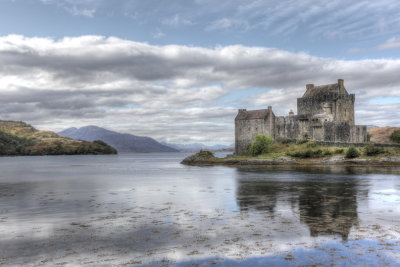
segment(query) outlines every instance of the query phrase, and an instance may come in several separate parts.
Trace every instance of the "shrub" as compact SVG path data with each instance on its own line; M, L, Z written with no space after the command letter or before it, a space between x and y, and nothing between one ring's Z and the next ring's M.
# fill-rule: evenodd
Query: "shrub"
M300 145L301 144L307 143L309 141L305 138L303 138L298 140L297 139L296 144Z
M283 144L288 144L294 142L290 139L286 138L278 138L277 137L276 142Z
M108 144L101 140L95 140L92 142L103 146L108 146Z
M334 154L342 154L344 151L344 149L342 148L338 148L334 150Z
M314 148L318 145L316 140L314 139L310 141L308 141L306 146L309 148Z
M257 135L255 141L252 142L249 149L249 153L253 156L256 156L261 154L265 154L271 151L272 138L266 135Z
M346 154L346 158L356 158L360 156L360 153L357 148L352 145L353 146L350 146L347 150Z
M400 130L397 130L393 132L390 136L390 140L394 143L400 143Z
M329 149L325 149L322 151L322 155L327 156L333 155L332 154L332 153Z
M384 149L381 147L379 147L371 143L370 143L366 145L364 149L365 149L365 154L369 156L372 156L377 155L383 153L384 153Z
M321 156L323 153L321 149L315 150L311 150L313 149L309 148L305 150L299 150L292 152L287 152L286 154L289 156L300 158L316 158L321 157Z
M210 158L214 158L214 156L212 152L205 150L200 150L196 155L196 156L207 159Z

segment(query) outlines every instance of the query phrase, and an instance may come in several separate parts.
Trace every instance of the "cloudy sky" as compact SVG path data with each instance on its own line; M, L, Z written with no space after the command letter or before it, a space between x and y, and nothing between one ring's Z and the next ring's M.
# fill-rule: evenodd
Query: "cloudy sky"
M400 4L395 0L368 1L270 0L157 0L0 0L0 120L23 120L39 128L57 131L74 126L96 125L121 132L150 136L160 141L183 143L200 142L210 144L229 144L234 142L234 119L238 108L257 109L271 105L276 115L286 115L290 109L296 110L296 98L301 96L307 83L322 84L335 83L339 77L344 79L347 90L356 94L356 124L400 126Z

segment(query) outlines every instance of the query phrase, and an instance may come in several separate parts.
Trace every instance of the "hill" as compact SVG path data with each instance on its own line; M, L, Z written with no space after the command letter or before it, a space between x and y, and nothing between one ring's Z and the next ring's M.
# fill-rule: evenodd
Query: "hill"
M368 134L370 134L370 141L379 143L388 144L392 144L392 142L389 137L394 131L399 130L400 130L400 127L378 127L368 130Z
M101 141L90 142L73 140L73 139L62 136L50 131L41 131L24 122L8 121L0 121L0 155L50 155L73 154L116 154L117 152L114 148Z
M160 143L178 150L182 152L197 152L201 150L217 151L222 150L234 150L234 144L228 145L216 145L208 146L201 143L180 144L179 144L162 142Z
M86 126L78 129L74 127L59 132L59 134L75 139L89 141L97 140L101 140L107 143L116 148L118 152L177 152L177 150L173 148L164 145L149 137L145 137L128 134L124 134L108 130L100 127L94 126Z

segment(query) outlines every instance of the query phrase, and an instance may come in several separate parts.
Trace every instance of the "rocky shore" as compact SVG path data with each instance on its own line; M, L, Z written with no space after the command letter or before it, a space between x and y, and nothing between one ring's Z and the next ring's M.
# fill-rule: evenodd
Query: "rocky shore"
M398 156L375 158L357 158L349 159L342 156L335 156L322 158L308 159L296 159L288 157L279 157L275 159L266 159L247 157L249 158L229 156L222 158L218 158L208 151L200 151L200 152L184 159L180 164L199 166L214 165L243 166L247 165L248 166L279 165L305 165L309 166L316 165L316 166L323 165L335 165L358 166L400 166L400 157Z

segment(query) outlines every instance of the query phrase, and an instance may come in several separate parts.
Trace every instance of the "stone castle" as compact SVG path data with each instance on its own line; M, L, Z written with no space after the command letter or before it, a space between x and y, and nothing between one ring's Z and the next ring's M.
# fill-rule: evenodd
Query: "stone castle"
M235 119L235 154L241 154L245 153L253 140L254 141L256 135L261 134L271 136L274 140L285 139L314 139L318 141L354 143L363 143L367 141L367 130L365 125L355 125L354 116L354 109L355 95L348 93L344 86L344 81L340 78L337 83L333 84L317 86L310 84L306 84L306 91L302 97L297 99L297 107L298 115L294 115L293 111L290 111L288 116L275 116L270 105L268 109L252 110L240 109Z

